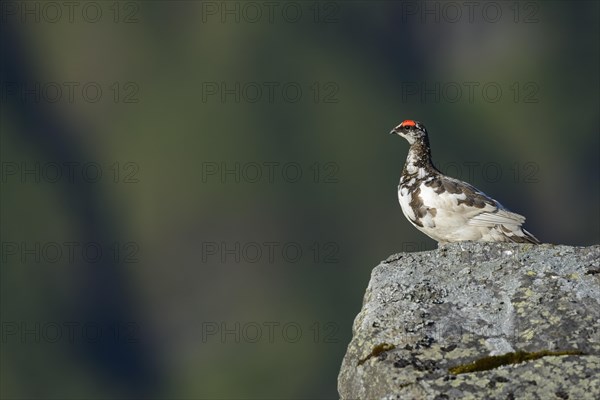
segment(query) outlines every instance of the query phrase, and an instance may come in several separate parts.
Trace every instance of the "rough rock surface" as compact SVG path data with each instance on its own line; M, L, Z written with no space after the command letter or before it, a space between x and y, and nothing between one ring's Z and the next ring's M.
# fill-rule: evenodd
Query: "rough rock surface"
M353 337L343 361L338 380L338 389L342 399L600 399L600 246L581 247L466 242L448 245L433 251L397 254L384 261L373 270L361 310L354 322Z

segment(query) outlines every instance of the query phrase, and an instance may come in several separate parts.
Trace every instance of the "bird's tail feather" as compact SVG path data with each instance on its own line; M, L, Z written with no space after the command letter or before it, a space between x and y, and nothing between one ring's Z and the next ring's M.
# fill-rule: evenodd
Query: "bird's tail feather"
M541 244L541 243L536 237L526 230L525 229L521 229L520 233L523 235L515 234L506 235L509 240L515 243L524 243L537 244Z

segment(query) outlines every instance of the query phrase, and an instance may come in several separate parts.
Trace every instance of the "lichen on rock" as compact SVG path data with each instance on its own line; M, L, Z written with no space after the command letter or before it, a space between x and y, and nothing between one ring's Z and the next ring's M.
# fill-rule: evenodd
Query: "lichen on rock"
M460 399L472 396L479 398L547 398L600 399L600 273L600 246L580 247L545 245L536 246L504 243L464 243L447 245L434 251L395 254L381 263L373 270L361 310L354 322L353 337L343 361L338 381L338 390L342 399Z

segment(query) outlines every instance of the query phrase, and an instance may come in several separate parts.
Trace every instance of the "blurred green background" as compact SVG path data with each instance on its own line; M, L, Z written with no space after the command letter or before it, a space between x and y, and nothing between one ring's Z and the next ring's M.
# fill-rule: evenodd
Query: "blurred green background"
M430 133L434 160L445 173L469 181L528 219L526 227L544 242L584 246L600 242L599 185L599 3L594 1L494 2L315 2L234 2L155 1L143 2L24 2L2 2L1 215L1 398L46 398L337 399L336 378L372 268L393 252L435 249L436 243L409 226L397 203L396 186L409 146L387 132L407 117L424 122Z

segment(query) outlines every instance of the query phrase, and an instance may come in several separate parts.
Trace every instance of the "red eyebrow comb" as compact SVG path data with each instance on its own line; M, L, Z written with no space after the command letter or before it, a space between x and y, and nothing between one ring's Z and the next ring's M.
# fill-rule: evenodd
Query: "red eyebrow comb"
M416 126L416 124L414 120L406 120L404 121L399 125L403 127L404 126Z

